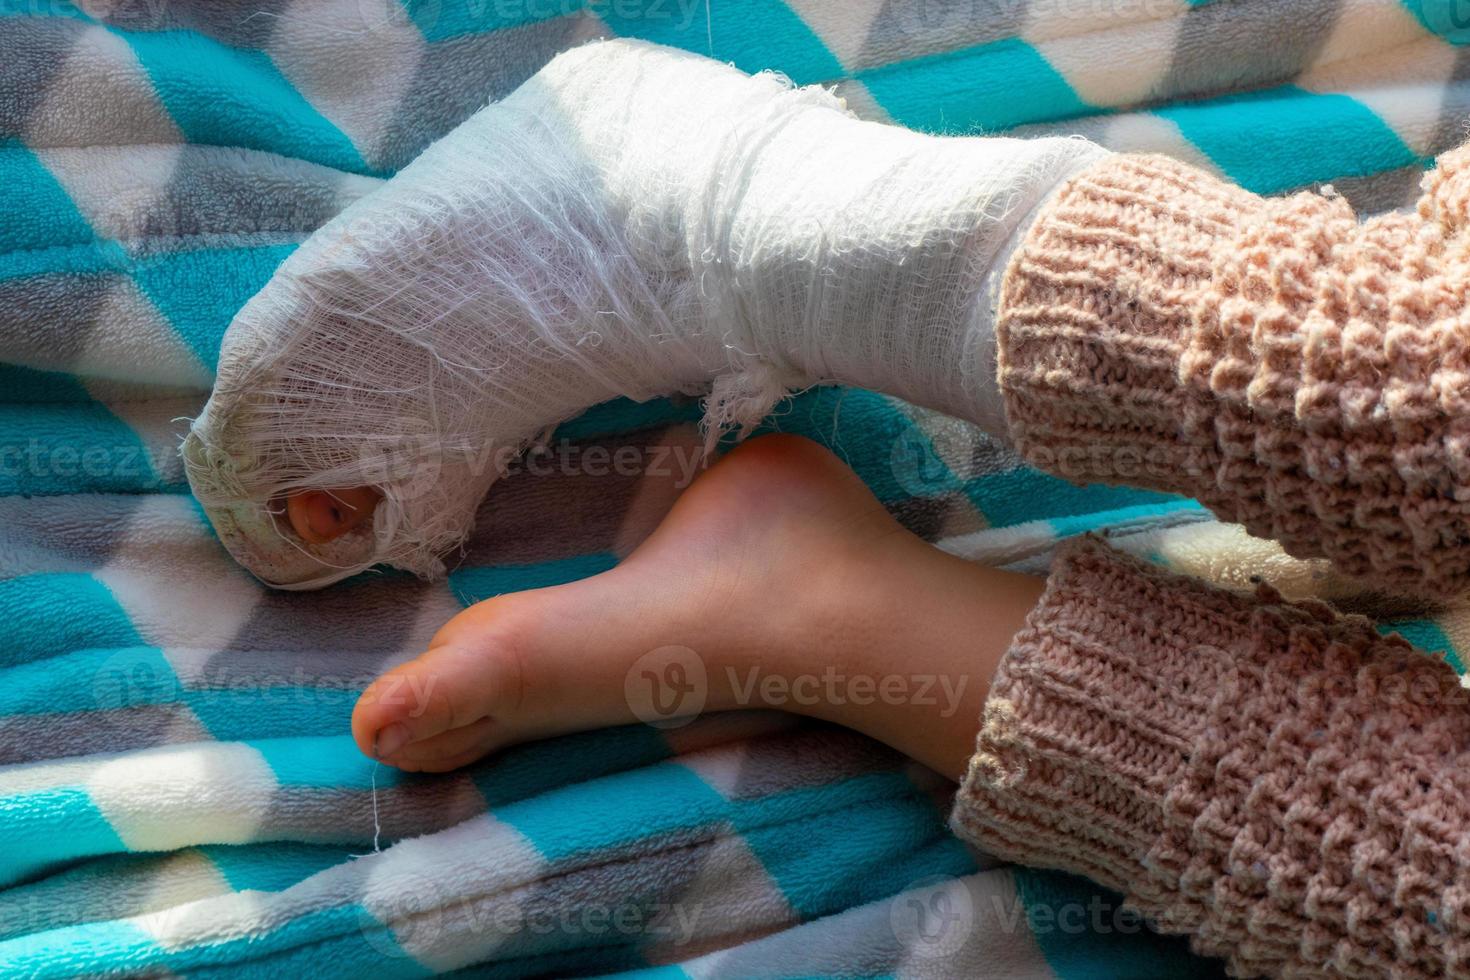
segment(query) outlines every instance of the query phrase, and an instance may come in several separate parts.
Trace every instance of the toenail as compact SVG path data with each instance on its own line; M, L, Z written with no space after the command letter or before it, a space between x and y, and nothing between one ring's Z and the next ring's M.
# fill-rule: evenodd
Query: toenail
M403 748L411 739L411 734L407 726L401 723L392 723L379 730L374 740L374 756L379 759L387 758Z

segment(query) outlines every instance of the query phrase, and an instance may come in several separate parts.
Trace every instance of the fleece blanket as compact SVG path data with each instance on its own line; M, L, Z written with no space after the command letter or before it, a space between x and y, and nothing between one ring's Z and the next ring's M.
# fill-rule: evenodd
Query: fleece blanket
M688 482L698 405L612 403L575 421L484 504L476 534L445 583L372 573L313 595L266 592L228 559L186 491L175 449L184 421L202 405L225 324L299 241L485 102L504 94L561 49L604 34L634 35L837 88L861 115L934 131L1082 132L1113 148L1171 152L1267 193L1329 182L1366 211L1405 205L1427 160L1460 140L1470 96L1470 21L1455 0L786 0L0 0L0 623L0 975L465 975L1171 977L1219 972L1131 917L1115 896L1065 875L1004 866L961 845L944 827L949 783L856 734L767 712L703 717L683 726L634 726L521 747L453 775L403 775L360 757L346 734L351 704L368 679L412 654L461 606L497 593L574 579L611 566L646 534ZM1058 539L1099 528L1150 559L1238 586L1261 574L1286 589L1360 602L1422 646L1455 652L1470 641L1470 609L1411 610L1213 522L1194 502L1125 489L1071 486L1032 471L968 427L866 392L820 389L782 406L765 427L816 437L845 458L910 529L956 554L1042 573Z

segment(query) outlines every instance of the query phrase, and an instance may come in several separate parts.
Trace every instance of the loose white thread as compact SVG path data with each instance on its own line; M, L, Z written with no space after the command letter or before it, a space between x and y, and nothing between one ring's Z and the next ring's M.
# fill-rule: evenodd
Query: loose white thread
M371 776L371 791L373 810L374 833L373 838L373 848L375 854L381 852L380 842L381 832L377 783L377 775L381 762L375 760Z
M371 796L374 828L373 841L373 853L381 853L380 839L381 835L381 826L379 814L377 775L381 763L375 759L371 775ZM369 856L366 854L352 854L353 859Z

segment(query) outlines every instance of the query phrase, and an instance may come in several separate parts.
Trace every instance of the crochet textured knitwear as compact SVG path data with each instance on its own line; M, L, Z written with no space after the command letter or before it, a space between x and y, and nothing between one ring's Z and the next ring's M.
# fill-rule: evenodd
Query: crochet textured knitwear
M1169 158L1123 155L1104 160L1070 182L1045 207L1007 270L998 322L999 374L1013 443L1034 464L1079 482L1119 482L1183 493L1300 557L1328 557L1345 572L1411 591L1440 596L1461 591L1470 580L1470 230L1466 227L1470 148L1445 154L1427 175L1417 213L1392 213L1359 223L1346 202L1328 192L1264 199Z
M1007 652L993 680L977 745L951 815L954 830L993 854L1025 865L1077 872L1118 891L1163 931L1188 934L1196 952L1226 959L1234 976L1402 978L1470 977L1470 709L1470 696L1448 664L1376 631L1363 617L1340 616L1321 603L1286 603L1264 585L1254 599L1181 577L1112 550L1094 538L1064 544L1043 597Z

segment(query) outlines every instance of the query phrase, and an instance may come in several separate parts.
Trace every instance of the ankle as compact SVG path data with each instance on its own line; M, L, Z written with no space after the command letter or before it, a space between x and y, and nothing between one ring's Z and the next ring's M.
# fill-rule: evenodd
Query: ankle
M1044 588L1044 579L1000 571L949 555L911 536L876 558L871 578L850 588L824 616L831 641L816 659L824 670L833 667L843 674L836 697L808 707L802 713L862 731L951 778L957 778L969 758L992 677Z

